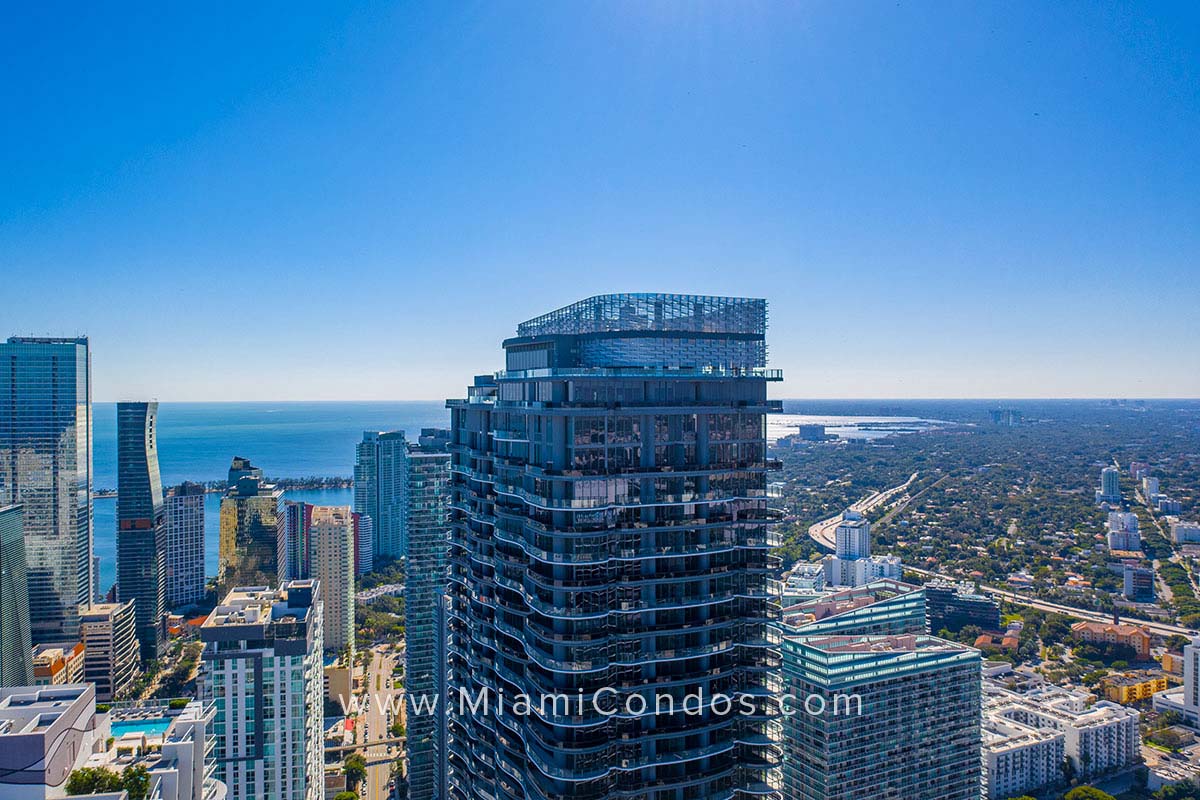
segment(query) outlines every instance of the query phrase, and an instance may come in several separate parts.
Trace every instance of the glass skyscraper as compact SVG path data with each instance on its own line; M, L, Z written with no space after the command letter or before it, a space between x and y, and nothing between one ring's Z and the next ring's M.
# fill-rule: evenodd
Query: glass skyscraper
M405 458L408 446L404 431L391 431L387 432L365 431L361 442L357 445L354 475L354 511L369 518L374 537L373 560L399 558L407 553L403 520L405 469Z
M237 587L272 586L277 585L279 574L287 572L287 542L282 490L264 481L262 470L253 466L246 458L234 457L228 479L229 488L221 503L218 580L218 597Z
M0 505L19 504L23 506L30 609L34 609L31 630L33 644L79 640L79 611L92 603L92 438L90 356L87 338L12 337L0 346Z
M29 686L33 684L32 654L26 561L21 507L17 505L0 505L0 687Z
M163 618L166 608L167 536L165 510L157 454L157 402L122 402L117 404L118 484L117 521L117 592L120 603L134 601L137 636L143 661L161 657L164 644Z
M782 376L766 367L767 302L758 299L662 294L625 294L594 297L520 324L515 338L505 340L506 370L476 379L465 400L448 402L452 412L451 548L449 572L447 797L459 800L648 799L777 797L778 743L769 734L773 704L767 691L768 675L779 668L777 644L768 628L768 526L765 415L781 407L767 398L767 382ZM488 693L490 711L458 707L460 694ZM518 705L517 696L531 697L532 709ZM702 698L689 708L686 696Z
M414 714L410 702L406 728L409 794L409 800L438 800L443 797L444 746L441 721L444 710L444 669L445 649L443 612L446 584L446 562L449 543L448 527L450 456L446 449L450 434L447 430L423 429L417 443L410 444L406 456L405 513L405 537L408 548L405 587L406 691L412 698L428 697L431 705L437 697L436 714Z

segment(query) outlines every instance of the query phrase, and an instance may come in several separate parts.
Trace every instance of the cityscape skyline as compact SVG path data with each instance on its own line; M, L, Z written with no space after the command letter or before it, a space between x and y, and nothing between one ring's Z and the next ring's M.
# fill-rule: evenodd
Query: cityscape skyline
M454 396L462 376L494 367L491 343L509 335L509 322L596 293L637 290L737 295L749 284L772 303L772 363L786 371L783 397L1200 397L1200 330L1179 312L1200 300L1193 266L1200 214L1195 6L1101 9L1064 5L1006 8L789 4L717 7L609 3L548 7L337 7L284 15L263 6L231 20L186 8L132 21L84 11L67 27L37 8L16 9L2 33L11 77L0 90L10 123L0 133L0 237L8 331L91 335L98 400L434 399ZM272 352L262 360L234 358L250 332ZM314 364L337 365L338 381L296 382Z

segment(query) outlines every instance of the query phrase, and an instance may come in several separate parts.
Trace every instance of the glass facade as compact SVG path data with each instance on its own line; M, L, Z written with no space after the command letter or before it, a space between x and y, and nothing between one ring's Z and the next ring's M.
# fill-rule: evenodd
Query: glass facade
M12 337L0 346L0 504L21 504L23 508L30 609L36 610L30 624L34 644L79 640L79 611L92 602L92 440L90 356L87 338L48 338Z
M166 573L167 603L170 608L182 608L200 603L204 599L205 589L205 515L205 490L201 484L186 482L179 486L165 499L167 542Z
M766 368L766 302L757 299L662 295L609 295L586 300L519 325L517 337L504 342L507 370L476 380L465 401L451 401L451 533L448 635L447 797L460 799L641 798L650 799L776 797L780 750L771 730L776 721L767 687L779 657L767 620L768 525L765 414L781 408L766 398L767 381L781 376ZM492 699L491 713L464 712L455 698L482 692ZM589 698L583 708L543 702L561 695ZM697 694L703 699L694 713L685 712L683 699ZM518 696L531 697L532 709L514 705ZM732 698L732 711L715 701L718 695Z
M134 601L137 635L143 660L152 660L161 657L164 645L163 617L166 610L167 531L165 510L157 454L157 402L122 402L117 405L118 483L117 522L117 591L120 602Z
M369 518L374 540L372 560L399 558L407 553L403 517L405 472L405 458L408 446L403 431L378 432L366 431L356 449L354 511Z
M447 430L423 429L418 444L411 444L406 455L405 522L408 551L405 587L406 691L413 698L428 697L431 704L437 698L438 714L417 714L410 702L407 723L407 748L409 800L437 800L443 796L444 744L441 740L444 709L444 673L445 645L442 614L444 603L449 532L448 528L450 456L446 449L450 434Z
M220 506L220 528L218 586L220 595L236 587L276 585L281 566L286 573L287 561L287 543L282 491L272 484L265 483L260 469L253 467L246 459L235 458L230 470L229 489Z
M0 687L33 686L32 653L24 538L21 507L17 505L0 506Z

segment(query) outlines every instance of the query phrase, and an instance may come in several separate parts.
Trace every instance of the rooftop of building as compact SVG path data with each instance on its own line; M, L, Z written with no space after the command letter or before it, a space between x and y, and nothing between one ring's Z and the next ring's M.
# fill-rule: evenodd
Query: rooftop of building
M974 652L973 649L958 643L923 634L908 634L893 636L828 636L804 637L804 641L807 646L828 653L891 654L925 652Z
M1139 626L1125 623L1106 623L1087 621L1080 621L1072 625L1072 630L1075 631L1095 633L1112 634L1121 636L1140 635L1148 636L1147 631Z
M81 620L89 621L92 620L102 620L110 617L128 607L130 603L93 603L89 608L80 610L79 615Z
M210 628L244 625L263 625L286 619L307 620L312 595L316 592L317 581L310 579L285 582L277 589L266 586L235 587L228 592L222 602L207 617L201 627ZM290 596L295 591L302 599L303 605L290 602L297 597Z
M520 337L547 335L575 335L621 331L665 331L699 333L728 333L765 335L767 320L767 304L765 299L664 293L621 293L592 296L518 324L517 333Z
M36 733L46 730L64 711L77 704L94 704L95 695L94 686L90 684L69 684L56 686L36 687L18 687L0 688L0 736Z

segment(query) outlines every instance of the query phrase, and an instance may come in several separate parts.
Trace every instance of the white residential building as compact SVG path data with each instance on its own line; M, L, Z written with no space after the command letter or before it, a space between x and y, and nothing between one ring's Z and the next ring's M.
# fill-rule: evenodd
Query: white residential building
M1110 550L1131 551L1140 550L1141 545L1138 516L1133 512L1109 512L1108 517L1108 531L1107 540Z
M1055 782L1061 778L1065 751L1065 736L1059 731L1022 724L998 714L987 714L986 707L982 725L985 785L988 800L999 800L1018 796Z
M1146 500L1153 502L1160 493L1160 486L1158 477L1142 477L1142 493Z
M185 482L164 499L166 527L166 601L169 608L184 608L201 603L205 593L205 489L200 484Z
M1120 470L1114 466L1109 466L1102 469L1100 477L1100 486L1096 491L1096 503L1104 502L1115 503L1121 501L1120 478Z
M1173 711L1183 717L1187 725L1193 728L1200 728L1200 637L1195 637L1183 649L1183 670L1184 686L1174 687L1153 695L1152 703L1154 710L1160 712Z
M323 792L322 604L317 580L297 580L283 583L277 590L262 586L233 588L200 628L204 648L198 686L201 701L217 706L215 753L218 777L228 786L230 800L321 800Z
M1200 542L1200 523L1192 521L1185 521L1175 517L1168 519L1172 541L1178 544Z
M871 553L870 524L859 511L847 510L843 515L843 519L837 526L835 532L835 555L840 559L849 560L868 557Z

